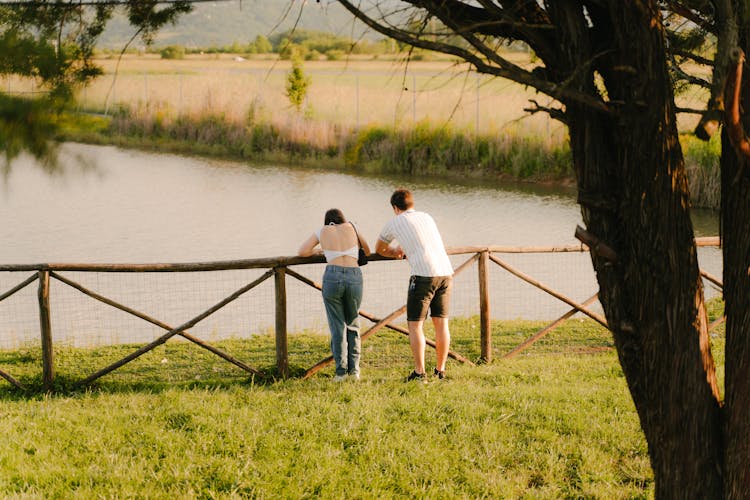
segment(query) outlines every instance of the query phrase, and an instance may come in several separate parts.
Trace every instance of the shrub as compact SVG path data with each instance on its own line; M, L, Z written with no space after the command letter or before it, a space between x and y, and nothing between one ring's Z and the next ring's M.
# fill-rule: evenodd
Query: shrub
M185 49L183 46L175 45L171 45L161 49L160 54L162 59L183 59L185 55Z
M342 50L335 49L331 49L331 50L326 51L325 55L328 60L332 61L336 61L340 60L345 56L345 52Z
M265 36L261 35L257 35L255 39L252 44L254 47L256 53L263 54L269 53L273 52L273 48L271 42Z
M295 109L299 111L306 97L308 87L311 82L310 78L304 73L301 60L295 57L292 61L292 68L287 77L286 90L286 94L290 102Z
M279 57L281 60L285 60L304 59L307 55L309 51L307 47L287 41L282 44L279 53Z

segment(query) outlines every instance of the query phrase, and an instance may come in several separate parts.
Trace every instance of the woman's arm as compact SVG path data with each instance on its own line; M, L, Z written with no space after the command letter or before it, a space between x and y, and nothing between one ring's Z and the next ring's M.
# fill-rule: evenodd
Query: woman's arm
M311 256L317 253L313 249L318 245L319 241L316 234L312 234L308 239L304 241L297 252L298 256L306 257Z
M371 255L371 250L367 242L363 237L362 235L358 233L358 237L360 245L361 245L364 250L366 255Z

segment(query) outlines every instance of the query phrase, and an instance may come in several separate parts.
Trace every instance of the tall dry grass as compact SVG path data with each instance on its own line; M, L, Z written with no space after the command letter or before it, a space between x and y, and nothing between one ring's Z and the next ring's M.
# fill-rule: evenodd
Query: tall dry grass
M683 135L681 139L688 176L690 193L693 206L702 207L718 208L720 204L721 192L721 181L719 161L721 152L721 142L718 136L713 138L708 142L701 141L690 135Z
M468 73L466 66L447 62L413 61L407 64L394 61L305 61L303 71L312 78L306 104L307 113L319 120L357 127L381 125L407 127L423 121L470 129L483 134L499 131L520 121L520 126L527 134L564 136L564 128L541 114L530 116L523 110L531 99L540 99L536 94L514 83ZM98 60L106 73L78 95L81 106L86 109L109 110L125 104L132 109L154 107L169 109L180 116L209 112L240 120L251 107L261 107L274 117L293 115L294 111L284 93L284 80L291 66L288 61L253 60L236 61L227 56L214 58L191 57L181 60L162 60L152 57L126 56L118 65L116 59Z

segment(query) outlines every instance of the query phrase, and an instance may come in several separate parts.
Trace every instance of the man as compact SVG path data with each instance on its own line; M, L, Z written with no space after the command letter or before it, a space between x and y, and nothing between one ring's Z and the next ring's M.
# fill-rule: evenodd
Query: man
M445 378L445 366L449 350L450 336L448 318L453 269L440 234L434 221L430 215L415 210L412 193L405 189L398 189L392 194L390 202L396 216L388 222L382 230L376 245L376 252L381 255L394 258L407 258L410 264L412 275L410 279L407 298L407 316L410 344L415 366L414 370L406 379L425 381L425 341L423 326L429 308L435 330L436 354L436 366L433 373L441 379ZM395 246L390 246L394 238L399 243Z

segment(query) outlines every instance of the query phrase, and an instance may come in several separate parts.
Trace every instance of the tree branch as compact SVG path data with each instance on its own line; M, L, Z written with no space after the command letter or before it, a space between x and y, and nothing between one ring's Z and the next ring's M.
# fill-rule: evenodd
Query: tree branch
M670 52L676 56L691 60L696 63L707 66L714 67L714 61L710 59L706 58L685 50L678 49L672 48Z
M710 33L717 34L717 26L721 26L719 22L711 23L707 22L700 12L696 12L692 9L684 5L680 2L669 0L665 2L668 9L680 16L688 20L697 26Z
M522 109L532 115L538 112L546 112L550 117L559 121L563 123L567 123L563 109L540 105L536 100L530 98L529 102L533 104L533 107L524 108Z
M419 38L419 35L399 28L388 26L384 23L375 20L356 7L348 0L337 0L340 4L366 25L387 36L416 47L452 55L463 59L473 65L479 72L498 76L536 89L562 102L575 102L600 112L609 114L613 112L605 102L600 99L585 93L576 91L538 77L503 58L497 54L496 50L489 47L471 33L467 31L465 26L457 25L455 20L451 17L440 17L438 10L426 7L427 2L419 2L427 12L436 16L447 26L459 34L477 50L486 60L470 50L446 43Z
M714 0L715 12L715 23L718 27L717 44L711 93L706 112L695 129L696 136L703 140L709 140L719 127L724 106L725 90L730 63L731 53L738 43L739 37L739 31L733 7L732 0Z
M741 49L736 48L731 52L733 66L730 71L726 82L725 99L727 103L724 119L730 141L733 146L740 156L744 158L746 161L750 160L750 145L741 122L741 118L739 106L740 94L745 56Z

